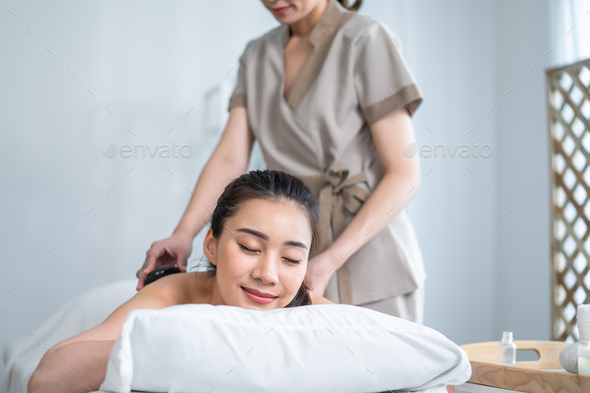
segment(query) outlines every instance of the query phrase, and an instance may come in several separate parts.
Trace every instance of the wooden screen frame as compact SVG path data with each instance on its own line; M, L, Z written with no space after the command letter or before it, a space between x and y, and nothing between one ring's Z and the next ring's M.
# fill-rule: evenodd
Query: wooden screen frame
M546 79L550 153L551 237L551 340L566 341L570 336L572 341L578 341L573 329L576 324L575 312L578 305L574 297L580 287L585 293L585 300L581 303L587 303L590 299L590 290L583 280L590 275L590 215L586 215L584 206L590 203L590 181L584 180L584 174L590 171L590 142L585 148L583 140L590 137L590 118L583 115L590 105L590 78L587 86L581 79L580 75L590 76L590 58L568 65L547 70ZM569 257L564 249L564 245L569 236L575 241L575 248ZM574 228L580 218L586 226L585 232L579 239L576 235ZM580 254L585 258L586 264L581 272L577 271L573 264ZM565 216L565 210L569 203L574 206L576 214L570 223ZM564 182L568 168L576 177L571 189ZM586 193L583 203L579 204L574 195L579 185ZM577 169L574 160L579 151L585 160L582 171ZM563 149L568 136L575 143L570 155ZM574 308L574 317L569 321L563 316L570 303ZM574 113L569 123L564 117L564 112L568 105ZM566 74L572 80L569 89L563 87L561 83ZM566 284L567 274L574 274L575 281L570 289ZM563 170L559 174L558 167L559 156L563 157ZM566 231L560 240L557 235L559 225ZM577 104L573 94L579 95L575 87L581 92L582 97ZM559 106L556 101L557 93L563 98ZM561 127L564 133L558 141L557 137ZM585 127L576 135L580 127L579 122ZM588 250L583 245L587 242Z

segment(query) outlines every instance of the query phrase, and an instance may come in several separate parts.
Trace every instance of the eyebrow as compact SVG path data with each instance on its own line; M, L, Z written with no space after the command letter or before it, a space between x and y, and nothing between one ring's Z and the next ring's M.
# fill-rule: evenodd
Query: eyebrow
M252 234L253 235L261 238L266 241L269 241L269 237L266 235L258 231L248 228L241 228L236 230L239 231ZM300 247L307 250L307 246L304 244L300 242L294 241L286 241L282 244L284 245L288 245L293 246Z

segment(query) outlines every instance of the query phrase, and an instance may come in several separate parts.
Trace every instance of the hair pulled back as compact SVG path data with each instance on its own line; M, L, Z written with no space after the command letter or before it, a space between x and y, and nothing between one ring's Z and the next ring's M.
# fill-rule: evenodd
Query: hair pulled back
M285 201L300 207L307 215L310 224L312 236L310 251L311 256L319 247L319 235L320 210L318 200L301 180L294 176L282 171L264 169L266 170L254 170L240 176L229 183L218 199L210 222L213 238L219 238L229 218L237 214L246 201L254 199L261 199L278 202ZM311 301L307 287L302 283L295 297L286 307L309 305ZM208 271L216 271L216 266L209 262Z

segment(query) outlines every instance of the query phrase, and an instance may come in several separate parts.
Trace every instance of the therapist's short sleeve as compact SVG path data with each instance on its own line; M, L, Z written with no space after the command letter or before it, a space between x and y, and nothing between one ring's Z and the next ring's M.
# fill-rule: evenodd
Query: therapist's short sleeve
M355 57L355 67L354 76L356 89L361 108L369 125L373 124L393 111L401 107L406 106L411 117L422 102L422 95L417 83L402 54L402 45L395 33L382 23L378 22L371 26L356 40L352 50Z
M246 46L246 47L239 59L239 65L237 78L237 82L233 92L230 98L228 106L228 112L234 107L239 106L247 107L246 84L246 63L245 59L252 46L251 40Z

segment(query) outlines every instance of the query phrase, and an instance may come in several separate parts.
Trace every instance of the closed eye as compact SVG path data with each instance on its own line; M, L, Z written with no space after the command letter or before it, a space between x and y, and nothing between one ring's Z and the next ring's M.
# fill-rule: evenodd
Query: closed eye
M245 250L252 252L259 252L259 250L257 250L251 249L247 247L242 245L243 244L239 244L240 247Z
M238 243L240 247L241 248L246 251L251 252L249 253L261 252L258 250L251 249L243 245ZM284 257L284 259L290 262L291 263L298 264L302 261L293 260Z

